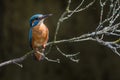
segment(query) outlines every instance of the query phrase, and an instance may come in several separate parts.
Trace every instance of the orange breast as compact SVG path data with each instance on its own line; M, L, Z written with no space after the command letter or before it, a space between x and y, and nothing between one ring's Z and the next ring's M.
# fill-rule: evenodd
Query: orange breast
M48 28L43 24L39 25L38 25L34 27L33 26L32 33L32 48L36 48L42 46L43 46L47 43L48 39L49 31L48 33Z

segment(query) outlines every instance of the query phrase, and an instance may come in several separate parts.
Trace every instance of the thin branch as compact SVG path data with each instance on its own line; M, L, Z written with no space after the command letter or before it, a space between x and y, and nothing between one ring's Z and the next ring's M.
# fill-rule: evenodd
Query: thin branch
M70 8L71 0L68 0L68 4L65 11L63 13L59 19L57 23L57 25L54 37L54 41L56 41L57 37L57 35L59 31L60 26L63 21L70 18L72 15L78 12L80 12L84 10L85 10L91 6L92 6L95 1L96 0L94 0L84 7L85 8L80 8L83 4L85 0L81 0L83 1L73 10L70 10Z
M68 58L72 61L78 63L79 61L79 59L75 59L74 57L76 57L80 52L73 54L66 54L60 50L61 49L57 46L56 45L57 50L64 56L67 58Z
M120 5L119 0L106 0L103 2L100 0L99 3L101 8L100 15L100 20L98 24L98 27L97 25L95 30L96 31L94 31L90 33L84 34L80 36L76 37L73 37L69 39L57 40L57 36L59 32L60 27L62 27L61 24L62 23L76 13L84 10L91 6L95 1L96 0L94 0L87 5L83 8L80 7L83 5L83 4L85 0L81 0L83 1L73 10L70 10L71 2L72 4L71 0L68 0L68 4L65 11L63 13L60 17L57 23L56 30L54 36L54 40L51 42L49 42L45 45L50 47L48 52L44 54L41 54L46 60L54 62L60 63L60 59L53 60L48 58L48 57L45 56L51 51L52 45L55 45L57 50L58 50L60 54L61 54L72 61L77 62L79 61L79 59L75 59L75 57L80 53L72 54L68 55L64 53L65 52L61 50L57 45L58 44L68 42L68 43L77 42L86 41L90 40L91 41L95 41L102 45L103 45L110 49L115 53L120 56L120 54L118 50L119 48L120 50L120 37L119 39L120 35L120 22L119 22L116 20L120 18ZM22 57L13 59L0 63L0 67L10 64L14 64L18 65L22 67L19 63L26 59L30 54L34 53L33 49L32 51L29 52L23 56ZM107 36L115 36L119 38L116 40L109 41L105 41L104 38ZM109 10L107 15L104 14L105 8L105 6L108 4L106 3L110 3ZM103 15L107 16L106 17L104 20ZM107 24L109 25L104 25Z
M23 56L22 57L13 59L0 63L0 67L2 67L9 64L17 64L18 66L18 63L24 61L28 56L34 52L33 50L29 52ZM22 67L21 65L20 67Z

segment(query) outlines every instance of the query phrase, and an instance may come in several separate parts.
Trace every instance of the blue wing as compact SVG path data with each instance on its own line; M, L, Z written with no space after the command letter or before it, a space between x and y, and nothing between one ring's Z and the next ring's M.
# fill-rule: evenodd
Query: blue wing
M29 42L31 49L32 47L32 28L30 28L29 33Z

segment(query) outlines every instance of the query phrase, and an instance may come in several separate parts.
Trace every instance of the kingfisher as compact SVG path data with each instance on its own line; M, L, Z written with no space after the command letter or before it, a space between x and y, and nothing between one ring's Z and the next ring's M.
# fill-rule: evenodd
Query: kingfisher
M39 61L42 60L43 56L42 55L44 52L46 45L46 44L48 41L49 35L49 31L47 27L44 23L44 20L48 17L52 15L53 14L45 14L47 15L40 14L36 14L32 16L29 21L30 25L29 36L29 40L30 46L35 52L34 53L35 59Z

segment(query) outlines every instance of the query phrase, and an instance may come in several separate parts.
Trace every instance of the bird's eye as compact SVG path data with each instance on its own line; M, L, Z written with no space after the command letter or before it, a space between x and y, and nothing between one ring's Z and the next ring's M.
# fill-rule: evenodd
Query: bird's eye
M39 18L36 18L36 20L39 20Z

